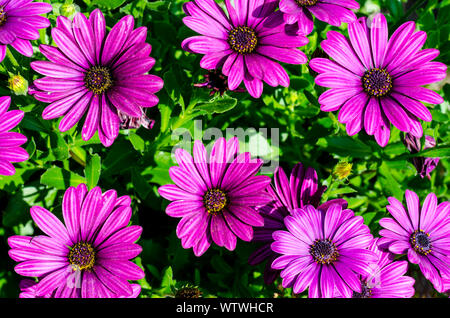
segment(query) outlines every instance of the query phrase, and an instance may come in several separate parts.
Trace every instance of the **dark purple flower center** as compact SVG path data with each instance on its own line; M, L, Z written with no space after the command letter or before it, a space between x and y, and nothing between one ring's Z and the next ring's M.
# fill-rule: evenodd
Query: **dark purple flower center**
M353 292L352 298L371 298L372 296L372 289L368 286L366 282L361 282L361 293Z
M185 286L177 290L176 295L175 293L175 298L199 298L202 296L202 292L196 287Z
M333 242L328 239L322 240L316 239L313 244L310 248L310 253L316 263L321 264L330 264L334 263L339 255L337 248Z
M209 189L205 194L203 197L203 202L205 207L209 214L215 215L221 212L226 206L228 202L228 200L227 196L222 190L218 189Z
M74 270L88 270L92 269L95 263L96 254L94 249L91 244L84 242L79 242L74 245L71 249L68 256L69 262Z
M217 92L219 92L221 96L228 90L228 80L226 76L221 73L223 72L216 70L210 70L205 76L204 74L205 82L203 83L194 84L195 87L205 87L205 85L208 89L212 89L210 94L211 96L215 94Z
M258 39L254 30L246 26L240 26L233 29L229 32L228 41L232 49L238 53L243 54L252 53L256 47L258 42Z
M411 235L410 239L410 243L414 250L418 253L424 255L428 255L432 250L432 246L430 238L428 233L426 233L422 230L417 230Z
M306 7L315 5L318 1L319 0L295 0L295 1L298 5L302 7Z
M98 95L103 93L109 89L113 84L113 80L111 72L108 67L94 66L89 69L85 75L84 81L87 89Z
M365 91L370 95L376 97L382 97L388 94L392 89L392 78L388 72L384 69L375 68L370 70L365 73L362 79L363 86Z
M6 23L7 19L7 15L5 11L4 12L4 7L2 6L0 6L0 27L4 25Z

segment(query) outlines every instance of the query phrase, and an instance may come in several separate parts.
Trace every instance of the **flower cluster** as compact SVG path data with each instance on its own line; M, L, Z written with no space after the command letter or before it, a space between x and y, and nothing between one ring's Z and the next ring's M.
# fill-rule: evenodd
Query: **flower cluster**
M298 163L288 179L283 169L278 168L274 175L274 186L269 185L270 179L264 176L255 176L262 163L247 153L239 154L239 145L236 137L228 141L222 138L215 142L209 157L203 144L198 140L194 142L193 157L183 149L177 149L175 155L179 167L169 168L170 175L175 184L160 186L159 194L172 202L165 208L168 216L181 218L176 232L184 248L193 248L195 256L202 256L213 242L230 250L234 250L236 246L236 236L243 240L262 244L249 258L249 263L254 266L266 260L265 282L270 284L280 275L283 288L292 287L295 294L309 289L309 297L411 297L414 293L414 279L406 275L407 261L394 261L393 253L403 253L407 248L410 262L419 265L426 278L432 282L438 291L444 292L444 277L450 274L448 268L450 251L446 239L450 233L450 213L448 200L437 207L435 194L429 194L421 210L416 195L410 191L406 192L408 207L414 215L424 221L415 221L415 226L406 227L405 223L415 219L407 216L400 202L390 197L388 211L400 220L382 219L380 225L389 229L380 231L381 239L374 239L363 219L347 207L347 202L339 198L319 204L326 187L319 187L317 172ZM410 229L405 234L399 229Z
M395 197L387 197L389 217L379 219L380 237L375 238L359 213L353 211L345 199L327 200L330 182L344 182L352 173L352 163L341 159L324 187L315 168L297 163L288 177L281 167L277 168L272 179L260 173L264 161L240 150L239 138L217 138L209 152L201 140L195 140L192 153L179 147L174 154L177 164L167 171L173 184L162 184L157 193L170 202L165 209L167 216L180 219L175 232L184 249L192 249L195 256L202 257L213 244L234 252L240 239L256 246L248 261L253 267L265 262L264 280L268 285L279 279L283 288L291 288L294 294L307 292L309 297L328 298L413 297L415 279L406 275L409 263L415 264L440 294L450 291L450 201L439 202L435 193L428 193L421 206L418 195L409 189L405 191L406 207ZM423 150L420 139L424 133L421 121L432 122L432 114L425 104L441 104L444 100L439 94L423 86L444 80L448 66L435 60L440 52L434 48L423 49L427 33L417 30L414 22L405 22L389 36L387 19L381 12L370 19L357 17L358 2L353 0L226 0L222 7L213 0L192 0L183 5L185 26L197 34L182 40L181 48L188 53L201 54L200 67L209 71L204 82L193 86L211 89L210 95L247 91L254 99L262 96L264 83L272 87L290 87L290 76L280 62L298 66L309 61L300 48L310 43L307 37L314 29L314 18L336 27L348 22L348 38L338 31L330 31L320 45L325 54L312 58L308 65L317 85L329 88L317 99L323 112L339 111L338 121L346 125L347 135L352 136L363 130L384 148L391 138L391 124L404 133L404 141L420 178L429 177L440 159L413 156L421 151L437 146L434 138L425 135ZM17 95L29 94L46 105L41 117L46 120L61 118L58 124L60 132L68 131L81 122L81 140L90 141L96 133L102 145L109 148L118 137L121 129L153 128L155 123L147 110L160 102L157 94L165 84L160 77L149 73L155 64L146 26L135 27L135 18L127 14L109 29L101 9L95 9L88 16L65 6L72 19L58 15L50 36L56 46L41 44L38 51L48 60L31 62L31 68L42 76L29 85L20 74L10 77L10 89ZM19 286L22 298L134 298L139 296L142 286L132 282L145 278L145 271L133 261L143 250L138 243L143 228L130 223L132 216L131 197L81 183L75 187L64 188L61 211L63 222L52 212L38 205L30 209L31 218L42 233L33 236L13 235L8 238L10 258L16 262L15 272L24 277ZM52 11L52 4L23 0L0 0L0 62L9 54L8 45L27 57L34 55L31 41L40 38L39 29L50 27L50 21L42 15ZM29 160L29 154L21 146L28 141L24 134L13 131L25 116L23 110L9 110L11 97L0 97L0 176L15 175L14 163ZM179 298L196 298L202 295L200 289L187 285L176 292ZM181 119L188 118L183 100Z

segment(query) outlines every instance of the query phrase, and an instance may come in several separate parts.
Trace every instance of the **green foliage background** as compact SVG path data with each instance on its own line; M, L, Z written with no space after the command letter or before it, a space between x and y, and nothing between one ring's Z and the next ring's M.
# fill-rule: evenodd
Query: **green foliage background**
M438 147L420 154L442 159L429 180L420 178L409 161L411 157L402 143L400 132L393 128L389 145L383 148L363 132L348 138L344 126L337 121L337 113L321 112L317 100L323 89L314 85L314 79L307 66L284 65L291 77L291 86L287 88L273 88L265 85L261 99L253 99L246 93L228 93L223 97L209 97L207 90L192 86L202 81L205 71L198 66L201 56L181 51L181 40L195 34L183 24L182 0L169 1L81 0L73 2L81 12L88 14L98 6L104 11L109 29L126 14L135 16L135 26L148 26L148 41L153 47L151 55L157 61L151 73L164 78L165 87L157 94L161 102L147 113L157 122L153 129L124 130L109 149L102 146L97 136L87 142L81 140L80 125L65 133L58 132L58 120L46 121L41 116L44 105L30 96L13 96L12 108L19 108L27 113L17 130L28 137L26 148L30 155L30 161L16 164L17 172L13 177L0 177L0 297L18 297L20 277L13 272L15 263L8 257L7 237L15 234L32 235L39 232L30 219L29 208L34 205L43 206L60 217L62 196L66 188L84 182L91 188L98 184L103 190L116 189L120 195L128 194L132 197L133 223L141 225L145 229L139 243L144 250L136 262L146 271L146 278L140 281L142 288L141 297L172 297L178 288L186 284L199 286L205 297L290 297L291 289L281 289L279 280L271 286L264 285L262 277L263 265L254 267L248 265L247 260L255 245L240 241L234 253L213 246L199 259L189 250L184 250L175 234L178 220L168 217L164 211L168 203L157 194L157 187L171 182L167 170L172 164L171 151L177 140L172 139L172 131L182 127L193 133L195 119L202 119L203 129L214 126L225 132L225 128L278 128L280 133L279 147L271 147L266 159L279 156L281 165L288 171L299 161L318 170L320 183L330 186L324 198L345 198L356 214L361 215L376 237L379 230L378 220L386 215L387 196L402 200L406 189L415 190L422 201L429 192L435 192L440 202L448 199L450 142L449 121L450 80L431 86L447 100L441 105L428 105L433 115L432 123L423 123L425 133L437 139ZM390 34L404 21L415 20L418 28L427 32L428 38L425 47L440 49L439 61L450 65L450 0L438 1L360 0L359 16L383 12L388 19ZM30 69L30 61L44 58L36 48L40 43L51 44L50 28L41 31L41 39L33 42L35 53L32 59L19 55L12 49L0 67L0 95L13 95L7 87L7 79L12 74L22 74L30 83L39 76ZM309 35L310 43L302 49L310 58L329 29L337 29L346 34L346 25L336 28L316 20L314 32ZM346 159L353 164L352 174L344 181L335 181L331 176L335 164ZM417 296L438 296L418 274L417 268L410 265L410 274L417 278ZM66 5L73 1L45 1L53 4L54 10L48 16L54 27L57 15L68 14ZM241 142L242 146L248 145L251 138L262 138L256 134Z

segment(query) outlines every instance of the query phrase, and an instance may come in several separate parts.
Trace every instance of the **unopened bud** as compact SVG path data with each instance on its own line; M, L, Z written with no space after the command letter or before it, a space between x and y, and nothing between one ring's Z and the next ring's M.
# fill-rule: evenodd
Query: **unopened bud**
M79 11L77 6L75 4L71 3L68 3L61 5L60 10L61 15L68 17L70 19Z
M350 163L346 160L342 160L335 166L334 171L334 175L339 179L344 179L348 177L351 173L352 169L352 163Z
M8 87L13 91L15 95L27 95L28 89L28 82L25 78L20 75L14 75L9 78L8 83Z

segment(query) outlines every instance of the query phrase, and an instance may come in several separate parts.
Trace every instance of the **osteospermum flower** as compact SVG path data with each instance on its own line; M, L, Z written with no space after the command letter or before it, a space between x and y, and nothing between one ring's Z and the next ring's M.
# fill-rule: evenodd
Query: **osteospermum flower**
M259 159L252 159L249 152L239 154L239 140L235 137L226 142L224 138L219 139L214 143L209 157L204 146L200 140L195 141L193 151L193 157L186 151L182 149L176 149L175 156L179 167L171 167L169 171L171 178L175 184L161 186L158 191L161 196L172 201L166 208L166 212L169 216L182 218L177 227L176 234L181 240L183 248L187 249L192 247L195 255L200 256L207 250L212 242L233 251L236 247L237 237L245 241L250 241L253 236L253 226L262 226L265 222L254 207L266 204L273 198L265 191L270 182L270 178L266 176L255 176L264 162Z
M36 2L32 0L18 1L20 0L0 0L0 63L4 60L6 53L7 45L10 45L22 55L30 57L33 55L33 49L30 40L35 40L39 39L40 35L38 30L46 28L50 25L50 21L46 18L39 15L52 11L52 5L48 3Z
M412 277L404 276L408 269L408 261L394 261L394 254L379 248L377 242L378 239L374 239L368 248L378 255L378 261L371 266L371 271L370 275L364 275L360 277L362 290L360 293L353 292L353 298L409 298L415 295L414 285L415 281Z
M355 216L353 211L347 209L343 210L341 204L333 204L326 210L319 210L310 205L293 211L283 220L288 231L277 231L273 233L274 242L271 246L273 251L282 255L273 261L272 268L281 270L282 286L285 288L292 287L294 293L299 294L309 287L309 298L328 298L340 295L347 298L351 297L354 292L362 293L359 275L370 275L369 266L377 260L377 255L367 248L373 238L368 227L364 225L362 216Z
M24 116L24 112L19 110L14 110L8 111L12 99L8 96L2 96L0 99L0 122L2 123L0 127L0 175L15 175L15 169L12 163L15 162L20 162L28 160L29 156L26 150L19 146L23 145L28 139L22 134L15 132L8 131L17 126Z
M306 35L312 32L314 26L313 19L313 15L318 19L334 26L340 26L342 22L347 23L352 22L356 19L356 15L349 9L359 9L359 4L353 0L294 0L280 0L279 6L280 10L285 14L284 18L287 23L292 24L297 21L301 32Z
M266 0L235 0L233 6L229 0L225 0L226 12L213 0L196 0L183 5L184 10L187 15L183 20L184 24L201 35L188 38L181 43L184 50L205 55L200 62L201 67L210 70L222 68L223 75L228 76L228 85L230 90L235 90L243 82L250 95L256 98L261 96L263 89L263 81L272 87L280 86L289 87L289 76L283 68L276 61L292 64L303 64L307 62L307 56L296 48L308 44L308 39L302 35L298 35L295 27L287 27L279 11L275 13L277 2Z
M274 241L272 237L273 232L286 229L284 223L284 218L289 215L294 209L301 208L309 204L318 207L321 198L327 186L318 186L318 177L316 171L310 167L305 167L302 163L297 163L291 172L289 180L281 167L277 168L274 174L274 186L266 188L273 198L273 202L258 208L258 210L264 219L264 226L255 228L253 241L263 244L250 255L249 260L249 265L258 265L267 259L264 275L265 284L271 284L277 278L279 271L271 268L272 261L280 255L271 250L271 245ZM346 201L341 199L331 200L321 205L319 209L326 209L332 204L336 204L347 205Z
M373 135L378 144L383 147L387 145L390 135L390 123L400 130L421 138L423 131L419 120L432 121L431 113L420 101L432 104L440 104L444 99L436 93L421 86L439 81L446 77L446 64L431 61L440 54L437 49L421 49L426 40L426 33L422 31L414 32L415 26L414 22L407 22L399 27L388 40L388 27L384 15L378 13L368 25L364 17L349 25L350 41L340 33L333 31L327 32L327 39L321 43L322 48L334 61L321 58L312 59L309 66L320 74L315 80L316 84L331 88L319 97L322 111L335 111L340 109L338 119L342 123L346 124L347 134L356 135L363 127L368 135Z
M142 248L135 243L141 235L142 230L141 226L128 226L132 213L130 205L131 201L128 196L118 197L116 191L110 190L103 193L100 188L96 187L89 191L83 183L76 187L71 187L65 192L62 204L62 213L65 225L53 214L40 206L31 207L31 217L44 234L32 237L26 236L13 236L8 239L8 243L11 248L9 254L12 259L20 263L15 266L15 270L19 275L39 278L38 282L33 288L34 296L39 297L70 298L109 298L130 297L134 294L133 286L127 281L141 279L145 276L142 269L129 260L140 254Z
M446 201L438 205L436 195L432 192L426 197L421 208L417 194L410 190L406 190L405 195L407 206L406 210L400 201L392 197L388 198L389 204L387 209L393 218L382 218L379 222L383 229L379 232L382 237L379 241L379 245L384 248L388 248L392 253L399 254L407 254L408 259L411 263L418 264L423 274L434 286L438 292L445 292L443 277L450 277L450 201Z
M105 20L101 10L95 9L88 19L81 12L75 15L73 22L62 16L57 17L57 26L52 29L52 37L58 48L42 44L39 51L51 61L36 61L31 63L31 68L47 77L33 81L39 91L34 94L36 99L51 104L46 107L42 115L44 119L52 119L64 116L59 125L60 131L68 131L87 114L82 129L82 140L89 140L98 130L99 138L103 145L110 146L118 135L120 125L119 110L129 116L140 118L142 114L142 108L155 106L159 100L155 95L163 86L162 78L147 74L156 61L149 56L151 49L150 44L145 43L147 35L147 27L134 28L134 20L131 15L125 16L107 34Z

